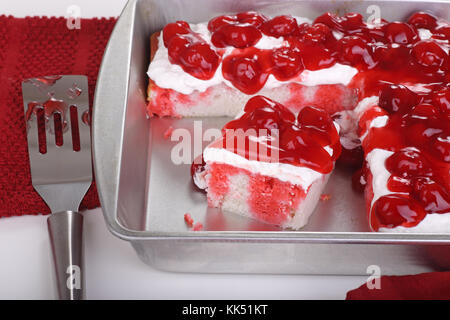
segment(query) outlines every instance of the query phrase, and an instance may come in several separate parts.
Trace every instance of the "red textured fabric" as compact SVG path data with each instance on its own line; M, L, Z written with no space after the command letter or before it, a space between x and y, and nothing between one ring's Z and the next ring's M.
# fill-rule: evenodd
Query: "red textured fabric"
M66 18L19 18L0 16L0 217L34 214L49 214L49 208L32 187L29 166L21 85L22 80L28 78L49 75L79 74L88 76L89 84L90 103L92 104L96 80L104 50L116 20L112 19L81 19L81 28L71 30L67 27ZM94 182L81 205L80 210L89 209L100 206Z
M352 290L347 293L347 300L450 300L450 272L434 272L415 275L401 276L382 276L380 279L380 289L368 289L367 285L365 284L356 289Z

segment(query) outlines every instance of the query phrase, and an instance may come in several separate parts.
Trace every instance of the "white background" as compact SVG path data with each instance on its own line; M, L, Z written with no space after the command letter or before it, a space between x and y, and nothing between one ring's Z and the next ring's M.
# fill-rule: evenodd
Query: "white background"
M344 299L347 291L357 287L366 281L366 277L279 275L221 275L168 273L155 270L141 262L129 244L113 236L106 228L100 209L85 212L85 226L86 290L88 299ZM54 299L55 295L49 243L45 216L28 216L0 219L0 299ZM69 6L79 5L83 17L118 16L127 0L0 0L0 14L9 14L20 17L36 15L65 16Z

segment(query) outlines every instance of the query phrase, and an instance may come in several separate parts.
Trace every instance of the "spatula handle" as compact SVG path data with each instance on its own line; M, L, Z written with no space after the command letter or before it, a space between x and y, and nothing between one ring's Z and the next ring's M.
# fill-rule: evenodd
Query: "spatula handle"
M63 212L52 213L47 221L51 245L57 284L59 300L80 300L84 298L84 276L83 253L82 233L83 225L83 216L80 212L66 211Z

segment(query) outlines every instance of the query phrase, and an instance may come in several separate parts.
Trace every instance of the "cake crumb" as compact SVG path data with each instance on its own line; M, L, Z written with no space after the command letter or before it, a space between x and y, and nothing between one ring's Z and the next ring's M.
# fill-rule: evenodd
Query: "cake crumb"
M331 195L329 194L323 194L320 196L320 200L323 201L327 201L331 199Z
M189 227L192 227L194 223L194 221L190 214L189 213L185 213L184 218L184 219L186 223Z
M165 139L169 139L171 137L174 130L174 129L171 125L164 133L164 137Z
M192 229L194 231L200 231L204 228L203 227L202 223L199 222L195 223L195 224Z

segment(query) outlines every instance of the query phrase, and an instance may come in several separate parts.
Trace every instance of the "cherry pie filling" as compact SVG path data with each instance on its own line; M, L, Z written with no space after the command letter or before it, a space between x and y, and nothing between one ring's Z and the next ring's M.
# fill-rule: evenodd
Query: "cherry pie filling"
M371 109L361 118L360 125L361 133L368 131L367 124L378 116L388 116L388 120L385 126L370 128L370 132L362 142L366 154L377 148L394 152L385 162L385 167L391 175L386 185L391 194L383 196L376 200L371 211L371 225L376 230L382 227L393 228L398 226L409 227L415 226L424 219L426 214L434 213L441 214L450 212L450 128L449 124L450 116L448 108L450 88L448 85L437 85L436 90L425 93L416 93L401 85L386 84L381 91L379 105L383 107Z
M187 22L179 21L167 25L163 31L164 44L168 49L171 62L180 65L184 71L199 79L211 79L218 71L238 89L247 94L254 94L263 88L270 74L280 81L288 81L296 78L304 69L317 70L331 67L337 63L348 65L358 69L359 73L349 86L361 90L361 97L378 94L382 80L394 83L448 83L450 27L442 23L438 23L438 19L431 14L419 12L411 16L407 22L389 22L381 20L376 23L367 24L359 13L349 13L342 17L327 13L317 18L312 24L306 23L298 24L294 17L285 15L270 19L255 12L246 12L235 15L219 16L209 21L208 28L211 34L210 43L191 30ZM283 46L271 49L260 49L253 47L264 36L284 39ZM429 34L429 39L421 40L419 33L425 29ZM223 56L226 47L234 48L230 54ZM217 70L222 62L221 70Z
M339 156L341 149L338 132L330 116L323 110L312 107L304 107L297 116L281 104L262 96L255 96L248 101L244 109L244 113L241 117L226 124L222 130L223 134L223 142L221 147L238 154L242 154L248 159L254 159L250 145L246 140L245 150L237 150L238 144L233 142L231 151L228 141L236 137L237 132L256 134L259 144L268 144L270 148L276 147L278 152L276 161L293 165L306 167L326 175L331 172L335 161ZM272 161L270 153L268 158L257 158L261 161ZM330 147L333 152L328 152L324 147ZM260 139L266 135L269 139Z
M370 130L362 144L365 155L377 148L392 151L392 155L386 161L385 166L391 175L387 187L393 193L377 198L371 209L370 222L373 229L416 226L429 213L450 213L450 112L449 59L450 26L430 14L422 12L415 13L405 22L390 22L383 20L370 24L365 23L359 13L349 13L342 17L327 13L317 18L312 24L306 23L298 24L294 17L284 15L270 19L253 11L245 13L217 17L208 22L208 29L211 33L210 43L192 31L186 22L180 21L167 25L163 31L164 44L168 49L170 62L181 66L184 71L199 79L211 79L218 71L239 90L247 94L257 94L264 86L271 74L279 81L294 80L305 70L317 70L331 67L337 63L352 66L359 71L348 87L358 90L359 100L371 96L379 96L379 107L371 109L360 118L360 135ZM276 129L279 142L279 161L309 168L324 174L331 172L335 161L341 152L338 134L331 118L324 110L306 106L296 116L282 105L261 96L257 96L249 100L241 117L228 123L223 131L225 141L228 129ZM283 46L272 49L260 49L253 47L264 36L284 39ZM386 126L369 128L370 121L379 116L388 116ZM353 180L364 181L364 167ZM234 48L230 54L224 55L226 47ZM331 156L325 149L326 145L333 149ZM429 37L421 37L419 33L427 33ZM192 170L201 170L202 164ZM421 87L411 90L416 84Z

